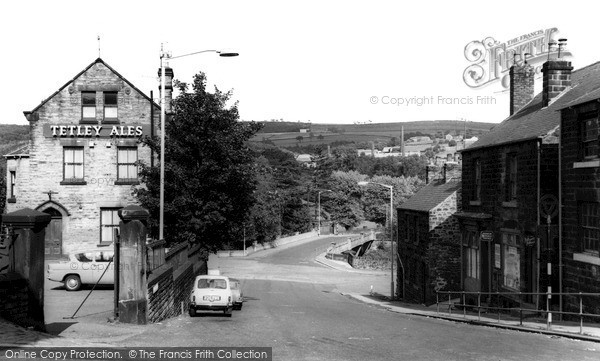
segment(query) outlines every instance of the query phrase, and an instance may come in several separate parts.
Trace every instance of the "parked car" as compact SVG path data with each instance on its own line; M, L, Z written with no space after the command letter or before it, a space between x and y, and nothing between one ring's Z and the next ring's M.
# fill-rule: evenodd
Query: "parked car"
M202 275L196 277L190 299L189 308L189 316L194 317L198 311L222 311L227 317L231 317L233 306L233 299L231 287L231 283L228 277L217 275Z
M69 261L61 261L54 263L49 263L47 267L47 278L52 281L60 282L64 283L64 286L67 291L76 291L80 289L83 284L97 284L109 285L114 284L114 266L112 262L114 253L112 249L104 248L106 249L95 249L69 254Z
M231 287L232 293L232 297L233 309L236 310L241 310L243 305L244 298L243 297L243 293L241 287L241 283L240 281L236 279L230 278Z

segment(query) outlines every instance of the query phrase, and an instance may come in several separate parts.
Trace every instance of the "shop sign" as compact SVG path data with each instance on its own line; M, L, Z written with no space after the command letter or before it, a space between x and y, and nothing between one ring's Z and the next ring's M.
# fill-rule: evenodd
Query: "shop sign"
M480 234L480 240L484 242L489 242L493 240L493 232L491 231L481 231Z
M79 137L90 138L127 137L131 138L149 134L150 127L146 125L58 125L44 124L43 131L44 136L50 138L66 138Z

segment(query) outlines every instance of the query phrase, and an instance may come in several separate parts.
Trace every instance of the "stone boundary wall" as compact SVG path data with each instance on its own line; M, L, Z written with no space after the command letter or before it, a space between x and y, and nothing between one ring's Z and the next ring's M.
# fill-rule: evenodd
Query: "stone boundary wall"
M148 278L148 293L147 297L148 307L148 322L152 323L159 322L167 318L179 315L187 310L187 306L193 285L194 278L198 275L207 273L207 256L200 251L200 247L196 246L189 248L185 245L181 245L170 249L165 256L165 264L149 273Z
M389 260L381 260L367 259L363 257L355 257L352 262L352 266L357 269L370 270L385 270L389 271L391 268L391 264Z
M0 317L24 327L28 327L32 325L28 319L28 312L29 298L28 293L27 280L14 273L0 274L0 301Z
M309 232L292 236L280 238L272 242L265 244L258 244L247 247L245 255L243 250L226 250L218 251L216 255L220 258L227 257L243 257L259 251L275 248L285 245L301 241L318 235L316 231Z

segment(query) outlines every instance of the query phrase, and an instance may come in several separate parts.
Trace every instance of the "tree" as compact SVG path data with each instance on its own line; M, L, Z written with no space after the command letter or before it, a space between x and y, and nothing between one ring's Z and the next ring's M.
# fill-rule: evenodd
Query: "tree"
M6 172L4 168L0 166L0 214L1 216L4 212L5 205L6 199L6 181L5 176ZM1 218L0 220L0 225L1 223Z
M332 173L326 188L333 190L331 192L323 193L321 200L321 208L330 213L331 221L342 225L347 228L356 226L364 219L360 198L361 192L359 188L358 182L363 180L367 177L355 171L346 172L336 171Z
M305 138L302 136L297 136L296 139L300 144L303 140Z
M365 188L362 199L364 207L364 212L366 219L380 224L385 225L390 206L390 192L388 188L376 184L372 184ZM374 176L369 181L375 183L379 183L393 186L393 210L403 203L421 188L425 183L417 177L401 177L379 176Z
M275 239L280 234L280 209L277 197L277 190L276 185L269 162L264 156L260 156L257 160L257 186L255 192L255 202L251 209L248 221L243 225L246 229L246 238L251 241L255 241L262 244L267 243Z
M232 92L221 92L217 87L212 94L206 90L206 78L203 72L194 77L190 92L186 83L176 82L181 94L172 101L172 113L166 122L164 230L166 240L170 245L183 242L200 243L207 251L215 251L239 237L240 227L235 227L244 221L255 200L253 193L256 184L253 154L245 144L261 128L256 122L239 122L237 103L227 108ZM145 186L134 191L141 204L149 210L151 217L149 223L155 235L159 216L159 168L141 163L140 177ZM161 152L159 139L147 137L142 141L157 153Z
M312 171L302 166L296 160L293 153L287 150L263 144L259 145L255 144L253 148L261 161L259 179L256 196L258 206L253 208L251 213L253 219L262 219L261 214L270 214L277 224L277 235L284 235L308 231L312 226L312 219L307 202L304 200L311 191L306 185L311 185ZM264 235L264 237L257 237L256 241L264 243L275 239L272 232L268 235L259 229L269 222L261 221L262 226L255 223L258 235ZM268 186L262 185L263 179L268 179Z

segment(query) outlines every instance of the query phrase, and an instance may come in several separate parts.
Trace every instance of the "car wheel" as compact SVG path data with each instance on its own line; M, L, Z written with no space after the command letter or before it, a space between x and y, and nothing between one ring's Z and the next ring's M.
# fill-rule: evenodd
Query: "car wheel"
M80 289L81 287L81 281L79 276L77 275L69 275L65 278L64 283L64 285L67 291L76 291Z
M190 307L189 310L189 316L191 317L195 317L196 315L196 310L194 308Z
M242 310L243 303L241 303L239 304L237 309L240 310Z

